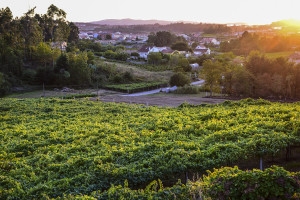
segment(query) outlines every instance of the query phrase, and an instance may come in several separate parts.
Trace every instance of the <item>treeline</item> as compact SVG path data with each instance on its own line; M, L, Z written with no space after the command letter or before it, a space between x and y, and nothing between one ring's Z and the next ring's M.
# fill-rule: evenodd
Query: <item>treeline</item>
M51 5L48 9L46 14L35 14L35 7L31 9L19 18L14 18L11 11L8 7L0 9L0 94L4 94L6 92L13 86L22 84L27 81L29 82L36 81L37 83L48 82L52 77L51 75L54 71L56 60L63 52L66 42L71 43L77 43L79 39L78 35L79 33L78 27L74 23L66 21L66 13L62 10L53 5ZM74 61L81 57L86 57L80 54L78 55L74 55ZM69 62L74 62L71 58ZM45 77L41 75L45 73Z
M162 47L166 46L170 47L174 50L183 51L191 51L193 50L189 47L185 38L181 36L177 36L174 34L168 31L159 31L155 33L152 32L148 37L147 43L150 45L153 45L157 47Z
M220 46L222 52L232 52L236 54L237 55L248 55L251 51L255 51L255 50L267 53L271 52L275 52L286 51L291 50L296 47L296 48L300 49L300 35L283 36L279 35L272 37L261 36L257 34L252 34L246 31L245 31L240 38L236 39L233 39L228 42L222 42Z
M202 76L205 81L206 87L210 89L211 93L215 91L226 93L230 96L264 98L291 99L300 98L300 65L290 62L286 58L280 57L275 59L271 59L258 52L251 52L243 65L233 63L230 58L229 54L206 60L203 63Z
M102 30L117 32L138 33L146 32L150 32L167 31L183 33L200 32L202 32L210 34L225 33L229 32L233 29L232 28L227 26L228 25L220 24L211 24L201 23L197 24L185 23L172 23L174 24L164 25L155 24L151 25L137 25L121 26L117 26L99 25L99 28L94 29L97 31L104 31ZM93 24L88 24L86 25L94 27L97 25Z
M125 48L124 46L104 46L89 40L79 40L78 36L79 32L78 28L74 23L66 21L66 13L62 10L52 4L48 9L46 14L40 15L34 12L35 8L31 9L20 18L13 18L10 8L0 9L0 16L0 97L10 91L12 87L28 85L42 85L59 87L68 85L87 86L85 87L100 85L106 83L125 83L137 81L131 72L125 73L119 73L113 64L100 63L96 65L94 54L108 58L125 61L130 55L122 52Z

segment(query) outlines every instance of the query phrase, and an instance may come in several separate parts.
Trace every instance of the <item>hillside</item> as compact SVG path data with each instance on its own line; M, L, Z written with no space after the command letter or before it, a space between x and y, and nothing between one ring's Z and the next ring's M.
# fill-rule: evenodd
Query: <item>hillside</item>
M123 26L130 25L151 25L155 24L166 25L174 23L182 22L187 23L194 23L196 22L178 21L172 21L158 20L152 19L154 20L144 20L132 19L126 18L128 19L107 19L98 21L90 22L89 22L90 24L107 25L125 25Z

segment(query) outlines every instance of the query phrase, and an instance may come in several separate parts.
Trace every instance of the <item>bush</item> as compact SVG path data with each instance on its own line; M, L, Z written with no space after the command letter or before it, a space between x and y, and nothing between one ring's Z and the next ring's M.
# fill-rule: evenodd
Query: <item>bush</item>
M179 94L196 94L200 93L199 87L186 85L183 87L178 87L178 89L174 91L174 93Z
M39 67L37 70L37 72L35 76L35 81L39 84L50 84L50 85L54 83L56 79L56 76L54 72L51 67Z
M132 52L131 55L132 56L136 57L140 57L139 53L135 52Z
M183 86L190 83L191 82L189 77L185 75L182 73L178 73L174 74L172 77L171 75L170 81L171 82L169 82L171 86L179 86L177 87Z
M67 95L57 96L60 98L69 99L80 98L91 97L95 97L98 95L94 93L83 93L81 94L73 94Z
M123 74L123 78L124 82L130 82L134 81L134 77L132 73L128 71L127 71Z
M94 52L94 55L102 57L103 55L104 57L104 53L102 52Z
M123 81L123 77L119 74L117 74L112 77L112 82L117 83L121 83Z
M107 50L104 54L104 57L108 59L115 59L116 53L111 50Z
M296 193L300 193L300 173L297 174L289 172L280 167L274 166L263 171L258 170L248 171L243 171L236 167L232 168L228 167L217 169L213 172L208 171L209 175L203 177L204 192L213 199L229 199L233 200L248 199L289 199Z
M9 92L11 87L11 84L8 79L7 75L0 72L0 97L3 96Z
M34 80L36 75L36 71L32 69L26 69L25 71L24 69L22 76L22 80L27 82L28 83L34 83Z
M129 58L129 54L125 53L116 53L114 58L117 60L125 61Z

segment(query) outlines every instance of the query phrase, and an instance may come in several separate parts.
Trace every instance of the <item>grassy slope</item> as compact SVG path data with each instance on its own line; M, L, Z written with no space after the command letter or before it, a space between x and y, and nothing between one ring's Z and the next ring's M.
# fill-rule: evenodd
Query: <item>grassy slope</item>
M172 71L155 72L151 71L147 71L146 69L138 68L138 67L126 64L120 63L111 62L105 61L105 63L115 64L118 72L123 73L127 71L131 72L135 76L141 78L145 80L145 82L162 82L166 81L168 82L173 73Z
M284 51L282 52L268 53L264 54L268 57L271 58L283 57L287 57L291 55L292 53L293 55L293 51Z

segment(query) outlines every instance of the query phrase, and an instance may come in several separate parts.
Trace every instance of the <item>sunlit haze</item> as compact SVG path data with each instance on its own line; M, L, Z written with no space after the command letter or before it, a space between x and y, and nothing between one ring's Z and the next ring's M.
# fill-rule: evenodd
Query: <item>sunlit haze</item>
M105 19L121 19L125 18L140 19L154 19L176 21L182 20L187 21L221 23L232 23L243 22L251 24L268 24L274 21L285 19L300 19L299 10L300 4L300 0L211 0L187 0L183 1L175 0L153 0L149 1L141 0L116 0L112 1L102 0L87 0L83 1L65 0L55 0L51 1L47 0L0 0L0 8L9 6L15 16L20 16L30 8L36 6L36 13L45 13L49 5L53 4L67 12L67 17L69 21L82 22L87 22Z

